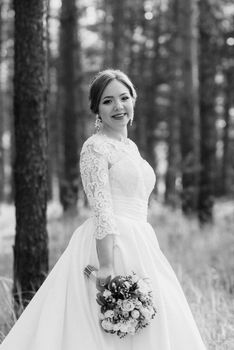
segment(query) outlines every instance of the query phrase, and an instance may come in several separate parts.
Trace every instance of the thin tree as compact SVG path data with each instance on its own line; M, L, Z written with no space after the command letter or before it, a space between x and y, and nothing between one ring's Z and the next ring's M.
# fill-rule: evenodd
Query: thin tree
M147 122L146 120L147 136L146 142L147 150L146 155L147 159L153 168L156 169L155 149L156 141L155 131L158 121L157 104L156 106L157 89L162 81L160 71L162 59L161 60L159 39L162 32L162 12L161 5L162 7L161 1L155 5L155 8L152 8L152 14L154 14L151 20L146 21L152 26L151 31L153 33L149 36L148 40L152 35L152 42L153 42L151 51L149 50L148 58L149 66L149 70L146 78L147 80L145 95L146 114ZM156 191L156 185L155 188Z
M197 11L197 0L179 0L179 12L180 16L179 27L183 50L182 51L181 62L182 72L182 82L183 86L181 90L181 120L180 137L182 164L182 209L184 213L188 215L197 212L197 206L199 183L199 110L198 87L198 34Z
M231 115L232 108L234 107L234 97L233 93L234 89L234 64L233 60L234 52L234 46L229 44L229 40L234 37L234 31L232 30L225 34L225 43L223 49L225 61L224 72L225 81L224 94L225 99L224 108L224 118L225 124L223 136L223 148L222 171L222 180L221 189L222 195L233 195L234 191L234 162L233 158L234 142L234 124L233 119ZM232 21L234 24L234 17Z
M3 94L2 84L0 83L0 114L1 112L0 119L0 202L3 201L4 195L4 177L5 179L4 172L4 157L3 138L3 124L4 126L3 119L3 98L2 94ZM2 27L3 23L2 16L2 8L3 6L1 2L0 4L0 82L2 81L2 32Z
M217 139L216 130L216 117L215 108L216 86L215 81L216 69L218 61L218 49L216 41L216 38L219 34L217 30L218 26L214 16L212 7L208 0L204 0L199 2L199 20L200 42L199 68L200 96L200 162L201 166L200 179L199 198L198 205L199 219L201 223L210 222L213 220L213 212L215 184L216 164L216 143Z
M167 158L168 164L166 176L166 183L165 202L173 207L178 204L178 196L176 186L176 181L179 174L180 152L179 140L180 134L180 97L181 75L181 61L182 45L178 30L179 22L179 6L178 0L171 1L170 13L171 15L171 38L169 46L171 57L169 61L170 71L170 107L168 123L168 154Z
M125 14L125 4L124 0L112 0L112 46L113 44L112 53L112 64L113 68L122 69L123 69L124 59L125 59L124 54L124 40L125 30L124 26L125 22L124 20Z
M51 42L50 33L50 21L51 13L50 4L50 0L46 0L46 31L47 29L46 36L46 41L47 63L48 66L46 70L46 84L48 88L48 92L47 99L48 103L46 107L46 110L48 122L48 162L47 167L48 171L47 180L48 191L47 198L48 201L53 198L53 174L55 158L53 152L52 153L53 148L53 144L54 138L52 137L53 133L56 128L53 124L54 115L51 113L52 109L51 88L50 63L51 65L51 53L50 46Z
M109 1L111 0L103 0L100 4L100 6L104 13L103 19L101 22L101 29L99 30L101 34L101 36L103 43L102 65L102 69L106 69L104 68L109 67L112 65L112 29L111 31L112 25L112 15L111 17L112 10L112 2Z
M78 149L79 145L78 124L78 116L81 115L81 109L82 95L78 93L82 90L79 88L82 84L81 59L80 55L81 55L80 43L78 35L78 15L77 0L62 0L61 19L60 46L60 97L61 101L60 112L62 123L62 133L63 137L62 148L62 157L61 161L62 165L60 183L60 199L65 211L75 210L78 196L78 187L79 183L78 170Z
M221 185L222 195L233 196L234 190L234 179L233 181L234 173L234 162L233 158L234 142L234 124L231 117L231 111L234 106L233 90L234 88L234 66L230 66L225 74L226 76L225 96L224 115L225 124L223 136L223 149L222 172L222 187Z
M46 64L45 39L45 0L14 0L15 20L15 35L14 84L15 151L14 175L15 187L16 231L14 250L14 285L13 290L17 310L22 301L24 307L42 283L48 271L48 238L46 226L47 182L47 128L45 116L45 100L46 96L45 75Z
M140 36L135 44L137 48L135 63L134 81L136 85L138 93L138 99L136 104L135 113L136 123L134 123L134 136L136 140L142 155L146 158L147 150L147 105L146 107L147 99L146 93L147 71L147 49L146 44L149 31L149 25L146 20L145 15L145 1L143 1L138 3L138 7L137 11L138 21L137 25L140 32Z

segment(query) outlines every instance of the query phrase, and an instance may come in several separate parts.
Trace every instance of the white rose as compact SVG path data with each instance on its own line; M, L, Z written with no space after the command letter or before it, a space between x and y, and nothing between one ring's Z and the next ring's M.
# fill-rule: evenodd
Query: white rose
M135 319L137 319L140 315L139 311L135 309L132 311L131 312L131 316Z
M107 310L104 315L106 319L107 318L112 318L114 315L114 311L112 310Z
M121 324L120 329L121 332L126 333L128 329L127 325L125 324Z
M107 298L113 294L108 290L107 289L103 292L103 296L106 298Z
M145 318L146 320L150 320L151 318L151 314L149 310L145 308L143 308L141 309L141 313Z
M135 307L135 308L140 309L142 306L142 304L140 300L138 299L136 299L135 303L134 301Z
M135 325L130 321L129 320L126 324L128 334L129 333L133 333L135 330Z
M122 324L118 323L113 325L113 330L117 332L119 329L120 331L121 325Z
M101 323L103 328L108 331L112 330L113 329L113 325L111 324L112 323L106 320L103 320Z
M128 312L132 311L135 307L133 303L134 302L132 302L128 300L124 300L122 303L121 307L123 311L127 311Z

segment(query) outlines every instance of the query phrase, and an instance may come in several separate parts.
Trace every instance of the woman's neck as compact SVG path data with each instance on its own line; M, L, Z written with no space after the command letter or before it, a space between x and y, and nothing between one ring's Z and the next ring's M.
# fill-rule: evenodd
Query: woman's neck
M119 141L121 141L123 138L127 138L127 127L121 130L116 130L110 129L105 127L105 128L103 127L100 131L100 132L98 133L103 134L113 139L115 139Z

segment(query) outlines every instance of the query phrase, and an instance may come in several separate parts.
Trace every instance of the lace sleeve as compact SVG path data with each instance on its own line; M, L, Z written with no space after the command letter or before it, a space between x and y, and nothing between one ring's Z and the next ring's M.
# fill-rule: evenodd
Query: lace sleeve
M99 152L99 149L96 149L94 143L85 143L83 146L80 157L80 169L83 186L89 202L92 209L94 213L96 230L95 235L96 239L102 239L108 234L120 234L117 230L112 208L112 202L109 181L108 166L108 162L103 152Z

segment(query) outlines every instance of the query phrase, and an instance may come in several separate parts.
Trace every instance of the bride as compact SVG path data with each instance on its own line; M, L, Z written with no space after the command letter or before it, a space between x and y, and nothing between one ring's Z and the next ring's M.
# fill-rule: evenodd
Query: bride
M206 350L184 294L172 268L160 249L154 230L147 221L147 211L148 199L155 183L155 176L152 168L141 156L135 143L127 137L127 124L132 125L136 92L129 78L120 70L106 70L99 73L94 79L90 88L90 108L96 116L96 125L97 132L86 140L82 148L80 158L80 168L83 186L92 209L92 216L83 223L74 233L67 248L15 325L0 346L0 350L76 350L80 349L93 350ZM154 302L158 313L148 326L135 335L129 335L122 339L114 335L105 333L101 328L99 322L99 307L96 301L96 284L85 277L83 271L87 265L92 265L98 269L97 278L100 285L107 276L124 275L134 272L140 276L150 278Z

